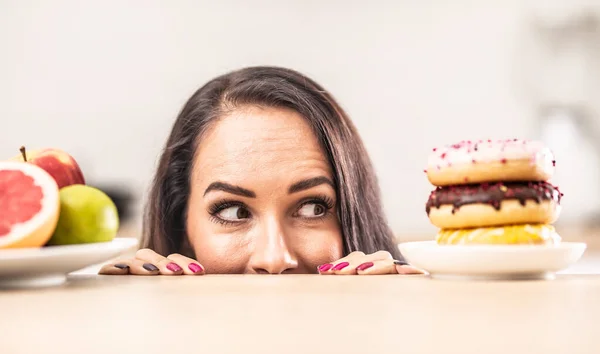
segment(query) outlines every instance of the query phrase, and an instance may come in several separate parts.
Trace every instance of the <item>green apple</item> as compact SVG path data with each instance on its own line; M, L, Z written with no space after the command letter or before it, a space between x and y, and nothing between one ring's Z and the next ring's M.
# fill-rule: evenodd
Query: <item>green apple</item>
M47 245L61 245L106 242L112 241L116 236L119 226L119 219L117 209L113 201L102 191L96 188L86 185L72 185L60 189L60 214L57 226L52 237Z

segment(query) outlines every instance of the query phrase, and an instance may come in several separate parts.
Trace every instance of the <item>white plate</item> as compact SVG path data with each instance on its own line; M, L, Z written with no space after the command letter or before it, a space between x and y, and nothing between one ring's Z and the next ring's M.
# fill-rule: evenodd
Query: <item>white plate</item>
M139 242L133 238L116 238L110 242L57 246L51 246L39 248L9 249L0 250L0 288L11 287L47 286L63 284L68 273L109 260L135 247Z
M400 244L399 249L409 263L426 271L434 278L491 279L550 279L554 277L555 273L568 267L580 259L586 248L586 243L562 242L554 246L534 245L439 245L434 241L426 241L422 242L409 242Z

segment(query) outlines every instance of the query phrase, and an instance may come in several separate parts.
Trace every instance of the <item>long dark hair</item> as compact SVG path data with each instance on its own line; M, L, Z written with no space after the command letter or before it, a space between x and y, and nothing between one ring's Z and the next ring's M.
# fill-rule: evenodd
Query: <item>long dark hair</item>
M175 121L159 162L147 202L142 245L164 255L177 252L192 257L187 245L186 221L188 198L190 191L190 177L195 153L205 130L225 112L244 105L252 105L289 108L297 112L307 120L320 142L333 171L338 201L338 215L341 226L345 254L355 251L370 253L382 250L390 252L395 259L402 260L391 230L388 225L383 211L378 184L371 161L353 124L341 107L325 89L309 78L293 70L276 67L248 67L215 78L196 91L186 103Z

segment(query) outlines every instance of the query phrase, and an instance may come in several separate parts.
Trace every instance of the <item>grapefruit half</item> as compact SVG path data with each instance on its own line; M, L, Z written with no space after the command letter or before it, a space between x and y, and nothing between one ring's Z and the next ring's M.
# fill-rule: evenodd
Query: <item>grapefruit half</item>
M0 249L7 248L16 248L39 247L44 246L52 236L58 222L60 207L59 190L56 182L46 171L32 164L22 162L0 161Z

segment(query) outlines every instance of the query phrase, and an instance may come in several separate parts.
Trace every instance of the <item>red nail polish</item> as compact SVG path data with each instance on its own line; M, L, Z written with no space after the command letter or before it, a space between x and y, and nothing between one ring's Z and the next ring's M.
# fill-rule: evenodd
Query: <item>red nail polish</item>
M344 262L340 263L333 267L332 270L341 270L348 266L350 264L347 262Z
M318 271L322 272L330 270L333 266L334 265L327 263L329 264L324 264L318 267Z
M202 271L204 269L201 266L195 263L190 263L188 267L192 272L197 273Z
M358 271L363 271L373 266L375 264L372 262L367 262L360 265L355 269Z
M167 269L173 272L178 272L182 270L182 268L178 265L175 263L170 263L166 265Z

